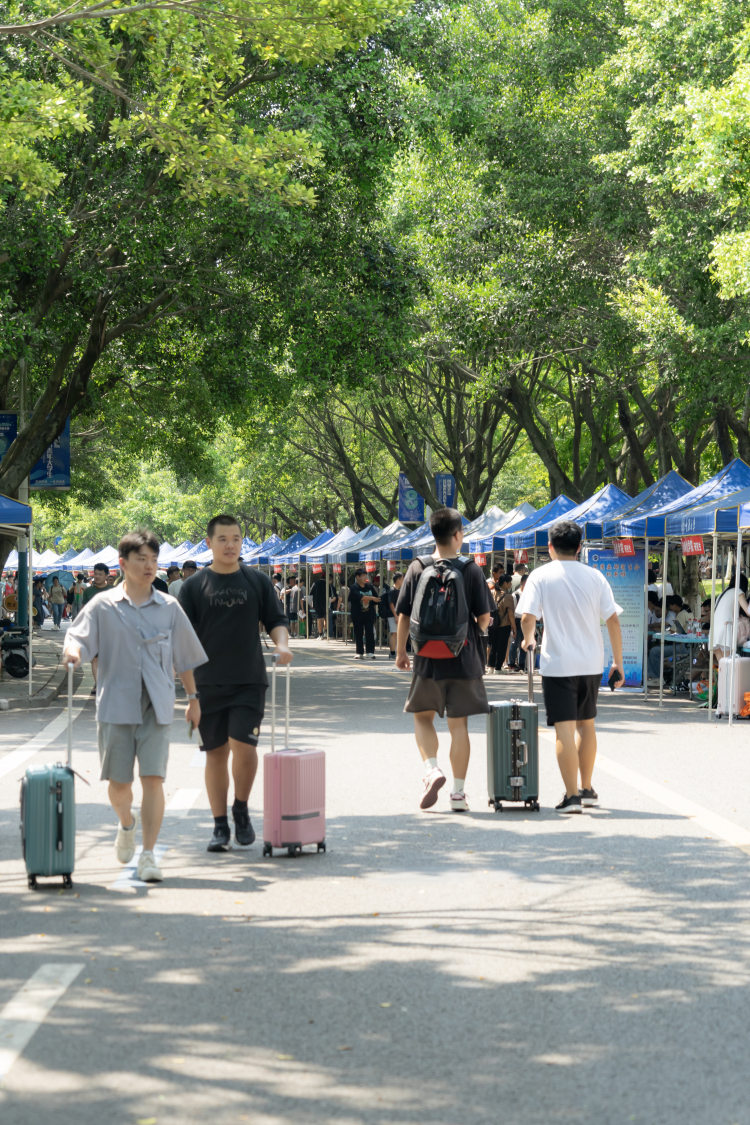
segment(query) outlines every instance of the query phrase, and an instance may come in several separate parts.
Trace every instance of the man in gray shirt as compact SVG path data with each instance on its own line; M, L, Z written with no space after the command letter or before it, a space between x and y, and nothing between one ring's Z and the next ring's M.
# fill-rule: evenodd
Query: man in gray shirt
M178 673L189 699L185 713L188 723L197 726L201 717L193 670L208 659L186 615L175 598L151 587L157 570L158 541L150 531L129 532L119 543L119 563L124 579L119 586L103 591L85 606L67 632L62 660L76 664L98 656L97 697L98 737L102 779L109 780L109 799L120 821L115 846L117 859L126 865L134 856L137 818L132 809L134 764L137 758L143 794L141 809L143 848L138 865L138 877L145 881L162 881L162 874L153 853L164 814L163 782L167 767L169 731L174 717L174 672Z

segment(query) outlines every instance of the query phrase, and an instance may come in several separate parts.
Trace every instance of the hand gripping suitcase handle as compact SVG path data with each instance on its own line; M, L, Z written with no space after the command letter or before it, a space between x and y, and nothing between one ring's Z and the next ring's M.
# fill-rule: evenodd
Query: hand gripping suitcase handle
M277 676L278 656L275 652L272 657L271 692L271 752L276 752L276 686ZM290 666L286 664L285 707L285 745L289 746L290 704Z

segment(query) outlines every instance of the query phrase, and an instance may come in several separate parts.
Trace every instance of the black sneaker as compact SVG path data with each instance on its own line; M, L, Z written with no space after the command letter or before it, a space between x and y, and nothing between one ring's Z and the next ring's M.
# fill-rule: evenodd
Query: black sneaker
M207 847L207 852L222 852L227 851L230 843L231 835L228 824L226 825L217 825L215 826L213 835Z
M249 846L255 841L256 835L251 823L247 807L237 809L233 808L232 812L235 828L235 837L238 844L242 846Z
M587 789L580 789L579 794L581 801L583 807L599 807L599 800L598 795L592 787Z
M569 796L564 796L561 802L555 806L556 811L568 814L575 813L580 814L582 811L582 801L580 795L576 794Z

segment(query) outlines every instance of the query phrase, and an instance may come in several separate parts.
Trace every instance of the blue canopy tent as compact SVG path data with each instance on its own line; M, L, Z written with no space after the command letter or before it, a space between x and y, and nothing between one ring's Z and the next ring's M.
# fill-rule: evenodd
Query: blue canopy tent
M381 530L379 535L369 540L365 548L360 551L358 557L360 562L381 562L383 551L396 546L413 533L413 529L398 521L394 521Z
M295 532L283 541L276 535L276 543L267 543L262 548L258 548L248 554L247 560L250 565L271 565L276 566L281 565L280 556L286 553L297 552L310 542L301 532Z
M32 510L31 506L4 495L0 495L0 531L22 540L21 546L23 551L23 538L25 538L27 555L33 553L31 547ZM31 602L32 560L30 558L26 579L23 583L23 592L19 591L18 607L19 617L25 627L30 624L27 616ZM33 631L29 626L29 670L28 674L29 688L29 699L32 695L33 644L32 639ZM18 566L18 552L14 552L16 556L15 570ZM11 569L8 560L5 568Z
M406 560L410 560L414 557L414 553L411 547L418 540L424 538L426 532L429 536L429 523L425 522L417 528L413 529L409 534L399 541L393 546L381 550L381 558L387 560L394 560L399 561Z
M339 548L331 549L331 543L325 553L326 562L333 564L355 563L359 561L359 552L365 549L368 543L381 536L381 529L374 525L367 526L355 534L355 538L344 544Z
M478 533L472 529L469 538L469 553L474 554L492 553L504 550L504 546L495 541L502 535L502 544L506 534L524 525L530 517L536 515L537 511L531 504L525 502L503 515L496 525L491 525Z
M286 542L274 533L261 544L243 556L243 561L250 565L266 565L275 549L281 548Z
M332 539L334 533L327 529L320 533L310 541L303 544L301 548L296 549L289 551L282 551L276 556L274 560L277 564L284 565L300 565L305 563L308 553L315 550Z
M584 538L591 538L587 533L587 526L590 519L592 524L600 524L603 518L632 500L630 496L613 484L607 484L590 498L564 512L564 517L581 526ZM558 514L551 513L541 522L537 521L531 529L513 532L508 540L511 547L515 549L547 547L549 531L556 521L562 517Z
M642 515L626 517L618 522L614 534L623 537L653 538L660 539L664 538L667 517L716 498L726 497L732 493L750 486L750 466L737 457L708 481L657 509Z
M329 551L337 551L356 539L359 533L349 527L345 527L315 548L309 545L304 553L306 563L326 563L326 556Z
M554 499L549 503L496 538L495 550L517 549L514 540L516 535L532 530L564 516L576 506L573 500L563 494Z
M591 526L590 533L592 541L615 537L617 533L617 524L621 520L634 518L658 510L692 491L693 487L675 470L670 470L667 474L644 490L620 510L612 513L602 522L599 535L595 526Z

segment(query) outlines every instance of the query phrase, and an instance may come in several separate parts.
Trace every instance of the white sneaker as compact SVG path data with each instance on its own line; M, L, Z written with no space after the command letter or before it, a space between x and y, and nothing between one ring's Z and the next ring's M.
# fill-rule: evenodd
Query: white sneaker
M439 768L435 767L426 774L423 779L424 792L420 804L420 809L426 809L431 807L436 803L438 791L445 783L445 776Z
M469 807L466 798L465 793L461 792L459 793L452 793L450 796L450 807L453 812L469 811Z
M131 827L127 829L120 825L118 827L115 843L115 847L116 857L121 864L128 864L132 859L135 853L136 843L136 830L138 822L137 812L133 811L133 823Z
M142 881L147 882L160 882L163 878L162 872L155 859L153 852L144 850L141 854L138 862L137 871L138 878Z

